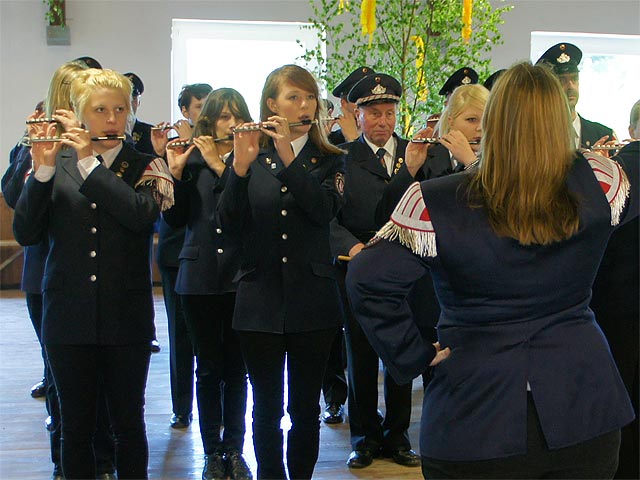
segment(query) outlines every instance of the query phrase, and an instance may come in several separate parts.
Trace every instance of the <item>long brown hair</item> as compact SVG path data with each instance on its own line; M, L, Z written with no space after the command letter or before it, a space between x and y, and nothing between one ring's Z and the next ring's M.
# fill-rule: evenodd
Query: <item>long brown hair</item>
M566 239L575 234L579 228L578 201L568 190L566 178L575 156L572 144L570 112L566 97L557 78L546 66L532 66L528 61L514 65L498 79L492 91L483 116L482 158L478 169L470 184L471 203L486 208L492 229L499 235L513 238L523 245L546 245Z
M327 114L324 102L321 99L318 84L312 74L305 69L296 65L290 64L278 68L270 73L265 82L262 93L260 103L260 115L261 121L265 121L271 116L276 114L268 107L268 99L276 99L284 82L288 82L297 87L303 90L313 93L317 100L317 107L313 117L316 122L311 128L309 132L309 139L324 153L331 153L335 154L344 153L341 149L337 148L328 141L326 132L321 123L321 119L326 118ZM264 148L268 143L270 139L264 134L261 140L261 144Z
M220 88L212 91L208 94L194 128L193 137L207 135L216 136L216 124L225 106L228 106L229 110L235 118L243 122L251 122L252 118L246 103L241 94L234 89L230 88Z

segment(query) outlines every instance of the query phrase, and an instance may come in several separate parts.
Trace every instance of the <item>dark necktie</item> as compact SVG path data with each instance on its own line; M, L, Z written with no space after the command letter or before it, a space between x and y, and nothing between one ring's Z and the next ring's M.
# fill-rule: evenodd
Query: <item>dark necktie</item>
M102 156L101 155L97 155L96 158L99 162L100 163L102 164L104 160Z
M387 167L386 162L384 158L386 151L384 148L379 148L376 153L376 155L379 160L385 171L387 171Z

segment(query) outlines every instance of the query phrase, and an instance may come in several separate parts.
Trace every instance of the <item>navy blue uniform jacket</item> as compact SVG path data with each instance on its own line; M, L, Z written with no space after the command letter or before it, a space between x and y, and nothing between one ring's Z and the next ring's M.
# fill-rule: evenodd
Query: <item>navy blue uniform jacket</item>
M606 135L608 135L611 141L613 133L612 129L602 124L585 119L579 115L581 124L580 146L583 148L589 148L601 138Z
M401 184L400 197L406 188L404 178L401 172L410 177L404 163L404 157L407 144L407 140L398 137L394 134L397 140L397 144L392 175L391 177L364 139L362 134L358 140L341 145L347 152L345 159L345 203L331 226L331 243L334 256L347 255L352 247L360 242L365 243L374 235L376 231L384 222L376 223L376 209L386 189L393 189L396 183Z
M58 153L55 174L51 180L43 183L30 176L15 209L14 230L17 241L23 245L33 245L47 237L50 245L42 284L43 296L43 343L48 344L80 344L119 345L149 342L154 335L150 261L150 250L154 223L160 211L151 193L151 187L132 188L153 157L141 154L125 143L109 170L101 165L95 168L84 181L77 167L77 158L75 150L64 150ZM117 176L122 170L122 179Z
M236 330L275 333L302 332L332 328L343 323L336 278L329 242L329 224L342 205L343 154L324 154L309 140L291 164L285 168L272 145L266 150L261 151L246 177L238 177L230 167L229 177L218 204L221 229L233 237L241 249L242 264L237 277L238 285L233 325Z
M527 452L527 383L530 387L547 444L552 449L573 445L619 428L634 419L633 409L605 339L589 307L592 284L611 231L613 211L599 182L610 178L606 169L596 179L595 170L583 157L577 157L566 182L579 199L580 231L568 240L547 246L521 246L516 240L495 235L482 208L469 208L464 193L464 183L472 172L429 180L412 186L394 212L395 217L405 199L425 204L414 210L420 217L410 229L400 227L404 234L435 235L435 242L415 245L438 250L422 257L395 240L382 240L363 250L351 263L346 283L356 316L397 383L405 382L422 373L434 356L434 348L421 338L406 300L408 289L430 268L442 310L437 333L442 346L452 348L451 355L434 368L434 377L425 391L421 424L421 455L443 460L468 461L507 457ZM627 170L631 186L626 208L622 211L620 225L638 216L638 162ZM617 187L609 189L619 210L621 199ZM390 221L383 230L399 224ZM603 165L616 164L607 159Z
M18 144L11 150L9 158L9 166L2 179L2 193L7 204L10 208L15 209L17 203L32 165L32 160L30 147L24 145ZM21 281L21 289L26 292L32 294L41 294L41 286L45 262L48 251L48 242L45 240L35 245L24 247L24 257Z
M183 173L182 180L175 183L175 205L163 213L164 218L171 227L178 228L186 225L185 241L179 255L180 261L175 291L182 295L204 295L228 293L236 290L234 279L239 269L241 256L237 242L232 242L222 229L215 214L215 209L231 169L227 167L220 178L207 164L199 150L195 149L189 157ZM231 154L226 163L230 166L234 158Z

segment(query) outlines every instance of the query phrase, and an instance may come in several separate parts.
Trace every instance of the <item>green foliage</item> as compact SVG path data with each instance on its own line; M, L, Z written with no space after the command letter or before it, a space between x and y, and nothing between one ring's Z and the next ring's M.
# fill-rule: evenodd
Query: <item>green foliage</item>
M377 3L376 17L377 27L370 47L369 36L361 34L359 0L345 1L346 9L339 14L339 0L310 0L314 16L307 21L318 31L319 38L327 43L329 53L325 56L320 48L305 51L301 58L305 61L319 65L319 71L314 72L331 90L354 69L360 66L369 66L380 72L390 74L399 80L403 87L404 92L399 111L400 119L399 126L403 136L408 136L414 128L423 128L428 114L441 111L444 98L438 95L439 90L449 76L456 70L464 66L470 66L478 72L482 81L491 73L489 54L494 45L503 44L498 26L503 23L502 15L513 7L507 6L493 9L489 0L473 0L472 34L468 44L461 39L462 21L462 0L382 0ZM421 37L424 44L422 68L417 68L418 49L413 36ZM426 99L420 97L419 79L421 75L425 75L427 91Z
M45 14L45 18L50 25L56 25L65 26L65 14L63 8L63 0L42 0L42 3L46 5L49 8Z

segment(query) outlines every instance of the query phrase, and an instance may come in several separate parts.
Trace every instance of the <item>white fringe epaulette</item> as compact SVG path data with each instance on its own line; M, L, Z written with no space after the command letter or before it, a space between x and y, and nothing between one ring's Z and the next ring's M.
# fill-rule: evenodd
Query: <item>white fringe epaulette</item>
M166 164L161 158L156 158L148 164L141 177L136 184L135 188L141 185L150 186L152 187L154 199L162 212L174 206L174 183L170 173Z
M615 226L619 224L620 218L630 194L630 184L627 176L625 172L618 163L610 159L589 151L583 153L591 167L603 191L610 206L611 212L611 225Z
M407 190L393 212L390 219L376 234L372 242L378 239L397 240L416 254L422 257L437 257L436 235L427 209L422 194L420 183L415 182Z

